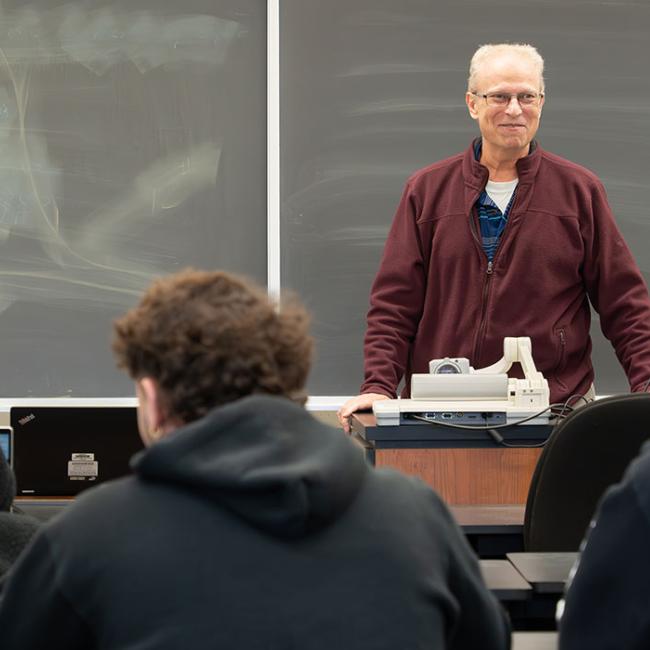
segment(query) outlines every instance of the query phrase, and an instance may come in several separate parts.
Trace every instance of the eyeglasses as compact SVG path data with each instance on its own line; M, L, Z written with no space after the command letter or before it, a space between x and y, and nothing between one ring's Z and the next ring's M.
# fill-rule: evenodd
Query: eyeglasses
M509 105L513 97L514 97L521 106L538 106L544 95L540 93L523 92L517 93L493 93L483 94L472 92L471 94L485 99L488 106L503 107Z

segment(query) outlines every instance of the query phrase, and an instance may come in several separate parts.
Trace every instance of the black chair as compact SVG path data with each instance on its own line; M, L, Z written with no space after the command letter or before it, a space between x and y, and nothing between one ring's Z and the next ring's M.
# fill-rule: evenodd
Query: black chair
M524 546L526 551L550 552L555 551L577 551L601 497L608 487L621 479L628 465L638 454L643 443L650 438L650 394L638 393L614 396L593 402L573 412L554 428L543 450L533 475L526 505L524 527Z

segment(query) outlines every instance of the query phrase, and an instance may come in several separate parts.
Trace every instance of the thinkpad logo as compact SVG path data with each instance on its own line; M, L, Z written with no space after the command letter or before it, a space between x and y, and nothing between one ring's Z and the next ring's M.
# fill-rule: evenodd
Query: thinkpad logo
M18 421L20 425L24 425L33 420L35 420L35 416L33 413L19 419Z

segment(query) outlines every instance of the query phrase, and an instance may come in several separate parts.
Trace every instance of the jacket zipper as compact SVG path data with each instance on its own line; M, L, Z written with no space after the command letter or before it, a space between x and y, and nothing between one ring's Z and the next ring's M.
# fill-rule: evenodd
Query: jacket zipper
M556 378L559 384L564 385L560 376L561 372L563 371L566 364L565 362L566 354L566 338L565 329L562 327L558 329L558 333L560 341L560 352L558 362L555 370Z
M516 195L510 210L506 224L499 241L492 261L488 261L482 295L481 313L481 317L477 333L473 359L474 364L478 364L482 350L482 345L486 327L487 315L487 303L490 281L493 274L494 264L501 248L507 231L508 231L515 206L518 202L519 195ZM478 217L475 217L474 208L479 195L477 195L472 204L472 209L470 213L471 232L483 255L487 258L481 242L478 235L477 226Z
M488 295L491 277L493 273L493 261L488 261L486 272L486 276L483 287L481 310L481 316L479 326L477 333L476 345L473 358L475 364L478 364L479 362L486 325L487 319L487 311Z

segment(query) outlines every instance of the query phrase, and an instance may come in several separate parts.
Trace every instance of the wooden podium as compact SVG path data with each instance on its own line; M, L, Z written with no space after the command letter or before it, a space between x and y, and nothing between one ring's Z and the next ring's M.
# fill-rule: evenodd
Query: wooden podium
M434 488L448 504L461 505L525 504L533 471L541 452L541 447L534 447L546 441L552 427L541 425L523 425L499 430L509 447L497 445L485 430L470 431L423 423L394 426L376 426L374 414L358 413L352 416L352 434L366 449L371 462L378 467L391 467L420 478Z

